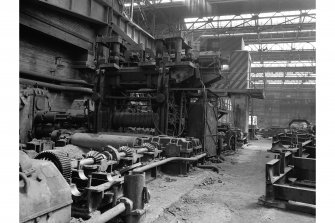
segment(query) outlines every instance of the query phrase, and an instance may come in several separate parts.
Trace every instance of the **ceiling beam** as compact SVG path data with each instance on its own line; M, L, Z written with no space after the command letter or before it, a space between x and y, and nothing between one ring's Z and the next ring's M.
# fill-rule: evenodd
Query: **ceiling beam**
M252 76L251 81L265 81L263 80L270 81L279 81L277 80L286 81L315 81L316 79L316 77L310 77L312 76L308 77L308 76L303 77L295 76L297 77L293 77L289 76L291 77L285 76L287 77L264 77L266 78L262 77L253 77Z
M286 73L290 72L309 73L316 73L316 67L314 66L300 66L298 67L252 67L251 69L251 73L261 73L259 74L268 73L280 73L284 72Z
M277 50L275 51L250 51L250 56L251 54L252 61L315 61L316 59L316 51L314 50Z
M282 84L268 84L268 82L265 86L266 91L272 89L280 90L281 91L285 89L293 89L297 90L298 89L315 90L315 88L316 84ZM256 85L257 89L261 88L262 90L264 87L264 83L262 82L257 83L253 84Z
M213 17L213 19L210 19L206 17L204 18L197 18L197 20L196 21L190 20L183 22L186 24L196 24L200 23L202 24L206 22L216 23L219 22L230 22L234 21L244 23L251 23L251 21L264 20L262 21L267 20L266 24L272 24L273 19L283 18L285 19L284 23L292 24L293 21L302 17L302 18L307 17L315 19L316 18L316 14L315 13L311 13L305 12L307 13L300 12L294 13L296 14L284 15L279 13L273 12L273 15L268 15L264 16L264 14L255 15L253 16L252 14L248 14L241 16L231 16L233 15L228 16L228 18L225 17L221 18L221 16Z
M225 35L228 36L242 36L246 45L253 44L258 44L279 43L284 43L305 42L315 42L316 40L316 32L314 31L310 31L306 32L278 32L268 33L252 34L230 35ZM210 31L209 29L209 31L198 33L198 37L200 37L200 35L212 35ZM214 36L201 36L201 38L211 38ZM194 36L196 36L195 33Z
M316 7L315 0L251 0L209 0L205 1L211 5L211 10L199 10L202 8L200 6L196 7L195 6L196 10L186 7L188 6L183 2L159 3L155 5L157 9L161 10L167 14L172 15L178 19L199 17L200 16L214 16L229 15L252 14L256 14L264 12L272 12L285 11L302 10L315 9ZM150 10L150 6L141 6L143 11ZM140 13L137 5L134 8L134 13ZM163 17L158 16L156 20L164 21Z
M286 24L275 25L245 26L240 26L230 27L222 28L224 27L214 28L204 28L189 30L190 33L194 32L194 35L198 35L199 33L203 34L204 31L206 35L213 34L227 34L244 33L265 32L282 32L293 31L297 31L298 29L302 31L309 30L314 30L316 29L316 25L315 21L310 23L306 23Z
M309 32L289 32L267 33L263 33L259 34L259 37L257 34L243 35L244 40L246 44L256 44L260 42L263 43L269 43L290 42L315 42L316 40L316 33L315 31L311 31Z

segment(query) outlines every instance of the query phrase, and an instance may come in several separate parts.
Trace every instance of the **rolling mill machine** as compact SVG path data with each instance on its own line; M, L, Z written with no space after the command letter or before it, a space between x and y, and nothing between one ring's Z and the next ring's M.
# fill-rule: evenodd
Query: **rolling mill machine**
M217 155L217 142L218 96L207 88L202 76L205 72L200 72L201 60L196 61L191 52L191 47L178 35L156 40L156 50L128 49L123 38L115 34L108 37L97 37L95 50L96 70L92 97L74 100L68 111L52 111L48 106L48 95L42 88L37 99L35 91L33 100L40 108L33 112L32 128L27 137L20 137L20 211L20 222L47 221L54 218L59 222L69 222L71 217L82 218L90 222L140 222L145 211L145 205L150 199L150 193L145 184L147 178L156 178L158 170L169 174L186 175L192 166L207 167L203 165L206 157ZM207 70L220 72L219 58L215 58L214 63L207 64ZM39 192L44 200L49 206L43 205L31 196ZM48 191L53 195L45 194L44 190ZM34 208L27 209L28 205Z
M20 30L22 34L20 64L20 222L70 222L71 217L84 219L90 222L119 222L134 223L142 221L150 198L150 192L146 185L146 181L156 177L159 171L169 174L186 175L193 166L204 168L211 167L203 165L206 158L218 155L224 144L218 130L218 120L227 113L221 97L209 88L212 84L221 79L223 74L222 65L225 59L221 52L205 49L196 56L189 42L181 32L170 33L156 39L131 21L124 13L122 1L115 0L69 1L22 0L20 12ZM227 134L232 146L235 141L235 136Z

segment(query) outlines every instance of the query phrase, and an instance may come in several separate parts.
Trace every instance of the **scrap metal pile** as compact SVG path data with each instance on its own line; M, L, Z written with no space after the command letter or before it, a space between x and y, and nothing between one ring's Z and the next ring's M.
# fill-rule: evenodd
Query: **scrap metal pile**
M280 134L284 136L287 132L289 136L293 134L307 134L305 133L311 134L315 134L315 125L312 125L308 120L302 119L294 119L292 120L291 120L288 126L288 128L286 127L273 126L269 128L259 130L259 134L264 138L275 137L280 137Z
M311 130L293 130L289 132L279 134L273 137L273 145L270 151L276 153L275 158L266 164L266 189L265 196L259 197L259 204L267 206L315 214L316 204L316 150L315 128Z
M298 147L299 143L304 143L311 140L315 143L315 126L311 126L309 122L307 120L293 119L289 124L289 128L284 130L283 132L277 134L272 137L272 147L269 152L273 152L290 151L292 148L293 150ZM298 127L302 125L303 123L305 127Z

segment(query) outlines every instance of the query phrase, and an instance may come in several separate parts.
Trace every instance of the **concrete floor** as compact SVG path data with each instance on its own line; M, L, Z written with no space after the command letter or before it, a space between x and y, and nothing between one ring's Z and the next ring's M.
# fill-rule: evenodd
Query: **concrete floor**
M172 177L163 175L148 184L148 188L151 190L152 198L143 222L150 223L185 222L200 223L207 222L211 223L228 222L299 222L315 222L315 216L299 213L285 211L261 206L257 204L258 198L265 193L265 163L273 158L273 154L265 151L271 147L271 140L265 139L251 141L244 149L240 149L236 154L230 156L226 156L223 163L215 164L220 170L219 174L209 171L197 169L191 172L188 177Z

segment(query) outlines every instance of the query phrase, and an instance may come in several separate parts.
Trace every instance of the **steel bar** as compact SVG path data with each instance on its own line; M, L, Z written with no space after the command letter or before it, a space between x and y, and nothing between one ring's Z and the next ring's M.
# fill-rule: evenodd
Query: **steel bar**
M124 181L124 177L120 177L122 178L113 178L112 181L109 181L105 183L95 186L92 186L88 188L91 191L98 192L102 192L110 189L113 185L123 183Z
M50 81L63 83L76 84L85 85L91 87L92 87L92 85L83 80L69 79L65 78L42 74L35 72L23 70L20 70L20 76L25 76L34 77L40 79L48 80Z
M229 94L245 94L250 95L251 98L256 98L263 99L265 98L264 91L263 89L212 89L210 90L216 94L221 97L225 97Z
M313 189L302 187L295 187L287 185L275 184L273 186L274 188L275 198L284 200L288 201L292 200L293 201L306 203L311 204L315 204L316 202L316 194L315 189Z
M126 207L124 203L120 203L111 209L105 212L99 216L95 219L94 220L95 223L105 223L109 221L113 218L119 215L125 211L126 209Z
M168 163L172 161L188 161L193 162L205 157L206 157L207 154L205 153L198 155L194 157L189 158L179 157L172 157L156 162L152 163L142 167L137 168L132 171L134 173L141 173L146 171L152 168L163 165L164 164Z
M37 81L25 79L24 78L20 78L20 84L24 84L33 85L33 86L37 85L41 87L45 87L51 89L63 91L81 92L84 93L93 94L93 90L89 88L79 87L68 86L64 86L53 84L48 83L44 82Z

